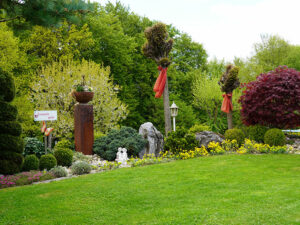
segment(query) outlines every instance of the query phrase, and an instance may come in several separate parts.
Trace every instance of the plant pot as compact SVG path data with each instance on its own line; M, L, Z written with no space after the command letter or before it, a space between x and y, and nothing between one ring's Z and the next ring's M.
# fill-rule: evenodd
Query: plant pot
M74 96L77 102L82 103L87 103L93 99L94 93L95 92L74 92Z

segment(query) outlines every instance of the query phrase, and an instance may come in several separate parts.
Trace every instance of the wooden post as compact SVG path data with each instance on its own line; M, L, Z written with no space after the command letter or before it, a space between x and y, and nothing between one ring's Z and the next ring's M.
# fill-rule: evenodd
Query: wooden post
M168 79L167 77L163 94L164 110L165 127L165 135L167 136L169 131L170 133L172 129L171 124L171 118L170 109L169 96L168 83Z

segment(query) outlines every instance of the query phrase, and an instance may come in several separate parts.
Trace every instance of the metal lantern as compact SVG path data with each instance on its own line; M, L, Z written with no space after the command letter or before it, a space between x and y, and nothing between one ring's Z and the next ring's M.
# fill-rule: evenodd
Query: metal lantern
M176 131L175 117L178 115L178 108L176 104L175 104L173 100L173 103L170 108L171 114L171 115L173 118L173 131Z

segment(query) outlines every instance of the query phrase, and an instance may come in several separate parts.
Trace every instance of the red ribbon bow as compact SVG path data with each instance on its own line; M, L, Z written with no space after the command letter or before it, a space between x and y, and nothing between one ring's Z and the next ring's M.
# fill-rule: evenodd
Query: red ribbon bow
M227 93L229 94L223 94L223 99L224 97L223 102L221 108L222 111L228 114L229 112L233 110L233 107L231 99L232 97L232 93Z
M164 68L160 66L159 65L158 69L160 72L159 76L156 81L153 89L156 94L155 93L155 98L160 98L163 93L165 86L165 85L167 78L167 69L169 68Z

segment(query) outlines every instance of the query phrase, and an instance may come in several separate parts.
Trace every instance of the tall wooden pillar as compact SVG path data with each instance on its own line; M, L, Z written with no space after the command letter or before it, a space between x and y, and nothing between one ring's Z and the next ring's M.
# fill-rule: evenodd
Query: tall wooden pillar
M86 155L92 155L93 153L94 134L93 123L93 105L78 103L75 106L74 112L75 122L75 147L76 151L81 152Z

